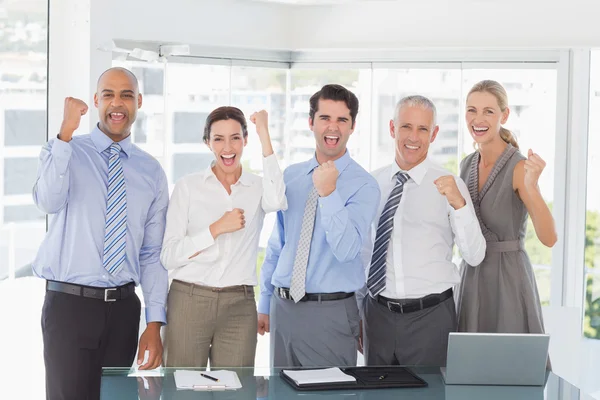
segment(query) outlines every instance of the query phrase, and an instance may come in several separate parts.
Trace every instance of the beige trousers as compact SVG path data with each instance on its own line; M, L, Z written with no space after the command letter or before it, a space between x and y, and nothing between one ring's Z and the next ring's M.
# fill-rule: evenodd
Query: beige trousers
M167 303L167 318L165 354L167 367L206 367L209 358L211 367L217 368L254 366L255 353L257 341L257 310L252 286L235 286L223 288L215 288L197 285L173 279L169 292Z

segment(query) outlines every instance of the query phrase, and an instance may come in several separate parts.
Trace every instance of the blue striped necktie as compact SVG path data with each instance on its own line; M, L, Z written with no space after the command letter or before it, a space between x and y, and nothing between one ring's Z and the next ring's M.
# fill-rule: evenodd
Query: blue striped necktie
M125 181L120 156L121 146L114 142L110 147L110 153L108 165L108 180L107 203L103 259L104 268L112 275L116 275L125 261L126 233L127 209Z
M386 286L386 261L388 249L393 229L393 221L403 193L403 187L408 179L408 174L399 172L396 175L396 183L390 194L381 214L378 225L376 236L367 283L367 286L372 297L376 296L384 290Z

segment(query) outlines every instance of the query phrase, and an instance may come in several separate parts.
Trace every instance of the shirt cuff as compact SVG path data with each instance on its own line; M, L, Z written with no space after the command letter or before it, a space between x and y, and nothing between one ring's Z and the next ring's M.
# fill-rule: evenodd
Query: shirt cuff
M463 229L467 226L471 224L476 218L474 211L471 208L467 202L461 209L456 210L450 206L450 212L455 224L455 227L459 229Z
M146 323L156 322L160 322L166 325L166 311L164 307L156 306L152 306L154 307L146 307L145 313L146 317Z
M263 314L269 315L270 311L270 303L272 295L270 294L261 294L259 303L258 308L258 313Z
M280 171L279 164L278 166L278 161L275 154L274 153L266 157L263 157L263 171L264 173L269 172Z
M324 197L320 197L318 201L319 203L319 207L322 217L329 217L336 214L343 209L345 205L337 189L336 189L328 196Z
M60 175L64 175L67 169L68 163L70 159L72 151L72 148L70 144L59 139L55 139L52 144L51 152L57 166L57 171Z
M202 251L211 246L215 243L215 240L210 232L210 228L207 228L200 233L196 235L190 236L190 238L196 249L190 249L191 253L188 257L193 255L195 252Z

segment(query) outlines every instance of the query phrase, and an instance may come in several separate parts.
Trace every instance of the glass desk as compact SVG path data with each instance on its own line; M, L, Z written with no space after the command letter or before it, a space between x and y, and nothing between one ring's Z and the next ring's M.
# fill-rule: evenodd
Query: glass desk
M102 377L101 399L111 400L128 399L154 400L189 399L279 399L320 400L331 399L380 400L395 399L410 400L414 399L443 400L467 400L471 399L492 400L572 400L588 398L574 386L552 373L548 374L545 387L488 386L467 386L445 385L438 368L428 367L415 367L410 369L428 383L428 387L418 388L312 391L296 391L279 377L279 369L259 368L227 368L236 371L242 384L242 389L223 391L207 391L177 390L173 374L175 370L184 368L163 368L153 376L138 377L128 376L132 370L123 368L104 368Z

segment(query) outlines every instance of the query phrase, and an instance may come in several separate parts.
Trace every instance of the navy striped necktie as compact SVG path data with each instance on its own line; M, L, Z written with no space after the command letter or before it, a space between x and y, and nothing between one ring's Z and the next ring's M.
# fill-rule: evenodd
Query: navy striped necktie
M409 177L407 173L398 172L396 175L396 183L390 194L380 217L369 271L367 286L372 297L376 296L384 290L386 286L386 261L388 249L393 229L393 221L403 193L403 188Z

